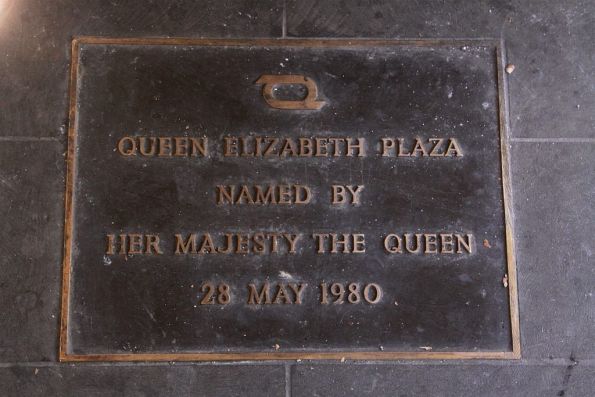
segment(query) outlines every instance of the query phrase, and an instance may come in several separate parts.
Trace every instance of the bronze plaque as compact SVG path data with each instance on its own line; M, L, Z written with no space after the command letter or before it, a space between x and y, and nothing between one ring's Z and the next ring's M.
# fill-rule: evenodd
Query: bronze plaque
M498 41L292 40L121 39L82 37L73 42L60 358L73 361L304 359L519 358L520 352L514 254L510 218L502 63Z

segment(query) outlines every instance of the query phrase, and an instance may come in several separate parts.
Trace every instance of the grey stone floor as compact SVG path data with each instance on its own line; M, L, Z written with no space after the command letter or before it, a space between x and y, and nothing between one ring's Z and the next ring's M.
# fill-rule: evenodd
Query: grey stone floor
M2 0L0 8L0 396L59 396L248 395L282 396L407 395L466 396L595 396L595 3L591 0L542 1L482 0L478 1L284 0L130 1L118 0ZM67 94L70 39L77 35L126 36L241 37L285 37L502 38L508 60L517 67L508 78L513 187L523 359L516 361L311 362L131 364L61 364L57 362L63 209L65 135L67 120Z

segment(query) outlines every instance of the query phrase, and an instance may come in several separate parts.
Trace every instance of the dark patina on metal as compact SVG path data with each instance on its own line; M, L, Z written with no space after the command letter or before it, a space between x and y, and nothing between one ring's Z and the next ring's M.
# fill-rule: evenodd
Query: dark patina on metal
M60 356L62 360L81 361L288 359L518 358L520 354L515 266L511 224L502 68L499 44L495 41L121 39L85 37L73 41Z

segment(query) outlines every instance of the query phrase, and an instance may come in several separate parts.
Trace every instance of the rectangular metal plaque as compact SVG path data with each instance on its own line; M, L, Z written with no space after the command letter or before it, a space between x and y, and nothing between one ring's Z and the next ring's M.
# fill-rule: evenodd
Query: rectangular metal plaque
M62 360L172 360L474 358L516 358L520 356L515 265L511 231L502 65L497 41L294 40L120 39L84 37L73 41L60 356Z

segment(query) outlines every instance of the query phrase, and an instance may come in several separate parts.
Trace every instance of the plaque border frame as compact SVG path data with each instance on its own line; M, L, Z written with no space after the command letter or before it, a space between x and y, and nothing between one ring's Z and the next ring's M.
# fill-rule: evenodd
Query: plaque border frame
M494 38L466 39L399 39L351 38L329 39L275 38L162 38L158 37L134 38L87 36L80 36L72 38L69 86L68 137L66 185L64 205L64 245L62 269L61 306L59 344L59 360L63 362L127 362L150 361L160 362L187 361L301 360L411 360L521 359L521 350L515 248L513 236L512 199L510 179L507 91L504 72L505 65L503 40ZM302 47L306 48L410 46L428 47L469 45L493 47L496 57L498 104L498 118L500 139L501 173L503 200L511 337L511 351L457 351L449 352L415 351L305 351L282 352L277 350L257 352L225 352L137 353L82 354L70 354L68 347L68 326L72 251L73 205L75 162L78 71L80 45L107 45L197 46L284 47Z

